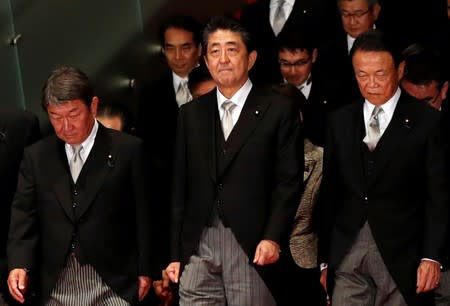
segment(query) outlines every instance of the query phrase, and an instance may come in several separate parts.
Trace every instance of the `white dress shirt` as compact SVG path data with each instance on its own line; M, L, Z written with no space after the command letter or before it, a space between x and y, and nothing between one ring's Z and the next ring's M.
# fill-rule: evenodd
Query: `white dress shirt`
M235 125L238 120L243 107L252 87L252 82L248 79L241 88L229 99L224 96L220 92L218 88L216 89L217 93L217 100L220 120L222 120L224 113L222 106L223 102L228 100L233 102L236 106L232 111L232 115L233 125Z
M98 123L95 119L93 127L90 134L89 135L81 144L82 145L82 149L80 150L80 154L83 161L84 162L86 161L91 150L94 144L96 136L98 129ZM66 143L65 146L65 150L66 154L69 164L73 157L74 153L71 145Z

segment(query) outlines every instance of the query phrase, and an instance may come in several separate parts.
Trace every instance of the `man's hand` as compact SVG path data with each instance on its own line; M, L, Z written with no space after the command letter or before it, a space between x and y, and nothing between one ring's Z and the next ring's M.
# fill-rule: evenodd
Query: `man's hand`
M173 304L174 296L174 288L170 286L170 280L166 270L162 270L162 280L157 280L153 282L153 286L154 288L155 294L160 301L162 306L169 306Z
M327 274L328 268L324 268L321 272L320 278L320 282L323 287L326 293L327 291Z
M280 247L275 241L269 240L262 240L257 246L253 262L254 263L258 265L265 265L274 263L279 259Z
M435 289L439 285L440 277L440 264L436 262L428 260L422 260L418 268L417 273L417 282L416 287L417 285L416 293L420 293L429 291Z
M172 281L174 283L178 283L179 279L180 266L180 262L173 262L169 264L165 270L171 282Z
M138 276L138 287L139 285L138 291L139 301L142 301L148 293L148 292L151 287L152 281L151 283L151 278L147 276Z
M7 282L9 289L10 293L14 299L21 303L24 303L25 301L24 293L26 292L28 285L28 276L26 271L22 268L17 268L10 271Z

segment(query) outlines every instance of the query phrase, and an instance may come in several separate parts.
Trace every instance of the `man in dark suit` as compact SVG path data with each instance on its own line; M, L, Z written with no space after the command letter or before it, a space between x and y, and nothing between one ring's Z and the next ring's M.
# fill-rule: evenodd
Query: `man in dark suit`
M0 193L2 196L2 203L0 206L0 280L0 304L2 304L2 295L8 296L8 292L6 284L7 275L6 248L8 233L11 204L16 190L17 180L20 163L23 153L25 147L37 141L40 137L40 131L38 119L35 115L27 111L16 109L10 107L0 106Z
M176 145L172 215L172 261L166 269L172 282L177 282L180 274L180 305L197 305L201 302L210 305L275 305L276 293L269 281L282 283L281 278L275 277L280 248L286 244L301 190L303 169L303 148L299 133L299 122L298 109L292 100L269 90L258 90L253 87L248 74L256 59L256 53L252 47L249 34L237 21L223 17L215 17L207 25L204 32L206 51L205 62L219 88L182 107L179 116Z
M154 219L152 223L155 229L155 236L152 240L158 250L157 257L152 259L155 268L154 275L159 278L169 259L169 240L170 198L172 182L172 167L177 118L179 107L191 98L180 94L177 102L177 89L187 83L191 70L198 65L201 52L201 26L192 16L169 16L162 24L159 35L163 53L170 70L159 79L142 87L137 122L137 136L143 139L147 158L149 162L149 171L154 202L153 213ZM190 91L186 92L190 96Z
M339 32L328 44L319 49L320 51L321 69L327 76L329 80L341 88L339 92L339 98L345 101L353 102L356 99L361 97L354 74L350 56L349 55L355 39L362 33L375 27L375 23L381 11L381 7L377 0L337 0L337 6L341 19L341 24L344 31Z
M29 277L37 277L39 303L47 305L134 305L145 296L150 287L149 269L150 245L149 203L141 143L137 138L102 126L95 119L98 102L86 75L77 69L70 67L62 67L53 71L43 89L43 104L56 134L45 138L26 149L21 166L17 190L13 201L7 253L10 271L8 285L12 296L19 302L25 301Z
M340 89L337 83L329 80L320 68L320 56L317 45L310 33L306 30L298 30L294 32L284 32L277 37L279 68L284 79L284 81L295 86L306 98L306 102L302 107L302 111L304 131L304 136L310 140L313 144L323 147L325 139L325 124L328 113L342 105L345 102L338 98L341 96L338 93Z
M359 87L365 100L342 108L330 116L324 156L324 169L321 198L322 229L319 238L319 258L323 268L321 282L325 286L328 277L328 287L333 305L434 305L432 290L438 286L448 221L448 206L449 202L446 148L441 126L440 113L402 92L399 87L400 76L397 58L380 30L370 30L357 37L351 55Z
M251 78L255 84L262 85L280 83L282 79L277 61L276 37L286 31L296 32L299 29L308 29L315 38L317 42L322 43L334 36L335 25L338 21L335 7L325 0L259 0L243 8L241 16L241 22L248 29L252 36L255 43L255 48L258 53L258 60L250 73ZM278 25L277 19L281 11L281 25Z

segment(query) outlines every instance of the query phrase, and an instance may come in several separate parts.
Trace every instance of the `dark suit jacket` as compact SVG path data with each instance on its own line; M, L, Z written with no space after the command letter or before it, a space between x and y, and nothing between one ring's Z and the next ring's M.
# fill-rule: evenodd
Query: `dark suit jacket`
M73 185L63 142L53 135L46 138L28 148L25 152L21 167L17 192L13 201L8 248L8 263L10 269L23 267L31 269L31 273L39 275L40 294L44 302L54 287L69 253L71 244L75 241L86 262L92 265L106 283L119 295L131 303L137 303L137 275L149 275L149 260L150 256L149 239L149 203L147 193L148 186L145 174L141 142L135 137L99 126L94 145L83 167L75 187Z
M258 54L256 62L250 73L251 78L254 84L267 84L280 83L282 78L278 61L277 45L277 41L270 22L270 0L260 0L249 5L242 10L241 19L242 24L247 28L251 35ZM312 32L318 43L321 43L328 40L328 37L333 37L335 26L339 22L337 12L334 5L323 0L296 0L291 13L288 18L281 32L294 32L304 29Z
M0 106L0 194L2 198L0 208L0 279L7 278L6 247L9 225L10 211L11 205L16 189L19 168L23 153L25 147L37 141L40 137L40 131L38 119L34 114L26 111Z
M289 231L301 192L303 169L303 143L299 136L299 122L298 109L293 101L272 91L252 88L237 122L228 138L223 170L219 172L216 166L216 151L215 128L218 119L217 100L217 92L213 91L181 107L178 124L176 148L172 213L172 261L181 261L184 265L196 251L201 234L208 222L214 206L219 204L224 217L228 222L235 236L250 260L252 260L258 243L263 239L270 239L282 245L287 242ZM273 269L274 265L256 268L260 271ZM221 203L215 203L219 192ZM273 283L279 281L272 278Z
M152 200L153 204L152 211L153 218L152 223L155 229L155 235L152 239L155 247L158 251L152 259L155 270L152 274L159 279L161 276L161 270L166 267L170 259L169 252L170 208L170 199L172 182L173 166L173 153L174 149L177 119L179 108L177 103L173 86L173 76L171 70L159 79L142 88L138 115L137 136L143 139L144 143L146 158L149 162L150 186L152 193Z
M340 263L350 248L361 227L367 219L371 228L376 244L389 271L409 305L426 305L434 300L432 294L416 295L416 271L422 257L441 261L443 248L445 242L449 200L445 148L440 126L440 114L424 103L415 100L402 92L391 121L374 150L374 161L368 172L364 171L362 153L364 149L362 140L365 136L363 114L363 102L352 104L339 110L330 117L324 157L324 173L321 198L325 207L321 214L324 218L319 239L319 262L329 262L329 276Z

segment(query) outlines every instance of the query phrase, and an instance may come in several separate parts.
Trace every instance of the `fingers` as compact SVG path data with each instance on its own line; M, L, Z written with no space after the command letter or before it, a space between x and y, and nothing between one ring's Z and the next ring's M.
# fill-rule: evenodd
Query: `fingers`
M320 282L323 287L326 293L327 291L327 273L328 269L323 269L325 270L322 270L320 277Z
M164 288L168 288L170 285L170 279L168 273L164 270L162 270L162 287Z
M171 262L166 269L166 272L171 282L178 283L179 278L180 262Z
M279 247L277 243L269 240L262 240L258 245L256 249L254 258L253 263L254 263L258 265L265 265L275 263L279 258Z
M24 304L25 300L24 294L26 291L28 282L28 278L27 274L24 269L12 269L8 277L7 283L11 296L17 301Z
M434 289L439 285L440 277L440 264L435 262L426 260L422 260L418 268L417 273L417 284L416 293L420 293L430 291Z
M139 288L138 291L139 301L142 301L148 293L148 292L151 287L151 280L149 277L145 276L139 276L138 279Z

